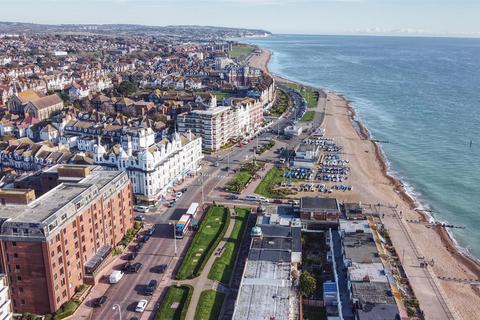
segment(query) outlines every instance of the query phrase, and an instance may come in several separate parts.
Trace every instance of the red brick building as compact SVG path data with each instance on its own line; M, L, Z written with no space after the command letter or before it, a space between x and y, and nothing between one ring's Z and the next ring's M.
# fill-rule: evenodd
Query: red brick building
M100 266L97 262L103 260L133 224L132 193L131 184L126 173L117 171L107 171L99 167L59 165L44 171L44 176L54 188L26 204L7 204L0 206L0 240L1 268L9 280L13 310L18 313L27 312L45 314L54 312L74 295L77 288L82 284L92 282Z

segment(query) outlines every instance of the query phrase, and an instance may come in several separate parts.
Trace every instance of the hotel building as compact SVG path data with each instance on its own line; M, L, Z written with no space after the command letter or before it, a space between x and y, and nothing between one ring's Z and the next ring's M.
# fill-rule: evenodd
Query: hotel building
M24 189L0 189L0 245L1 269L8 279L13 310L17 313L29 312L37 314L46 314L54 312L63 304L72 298L79 286L85 283L92 284L98 279L99 273L113 248L133 225L132 190L130 180L125 172L106 170L98 166L56 165L36 176L40 181L42 194L37 198L32 190Z

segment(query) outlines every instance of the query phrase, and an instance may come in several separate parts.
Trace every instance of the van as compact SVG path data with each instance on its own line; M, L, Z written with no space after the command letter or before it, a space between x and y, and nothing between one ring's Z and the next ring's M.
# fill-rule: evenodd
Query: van
M252 201L257 201L258 199L258 197L254 195L247 195L245 198L245 200Z
M112 284L118 283L122 278L124 274L122 271L118 270L114 271L113 271L109 277L109 283Z
M139 206L134 206L134 211L145 213L149 212L150 208L148 206L144 206L138 205Z
M264 197L259 197L259 200L263 202L267 202L268 204L269 201L270 200Z

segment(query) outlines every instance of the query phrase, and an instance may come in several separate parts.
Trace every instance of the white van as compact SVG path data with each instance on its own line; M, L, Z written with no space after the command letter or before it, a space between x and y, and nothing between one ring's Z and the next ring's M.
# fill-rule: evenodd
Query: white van
M270 200L264 197L259 197L259 200L263 202L267 202L268 204L269 201Z
M247 195L245 198L245 200L252 201L257 201L258 199L258 197L254 195Z
M118 283L122 278L124 274L122 271L118 270L114 271L113 271L109 277L109 283L112 284Z
M144 206L138 205L139 206L134 206L134 211L145 213L149 212L150 208L148 206Z

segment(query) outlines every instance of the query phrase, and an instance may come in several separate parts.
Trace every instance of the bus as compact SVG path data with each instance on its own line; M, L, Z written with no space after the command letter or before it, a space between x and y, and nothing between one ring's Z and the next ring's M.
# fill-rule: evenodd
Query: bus
M180 220L176 223L175 228L175 238L179 239L183 239L186 234L188 234L189 229L191 224L192 218L189 214L185 214L181 216Z
M199 205L198 203L194 202L193 202L188 209L186 213L186 214L191 216L193 218L195 217L198 211Z

